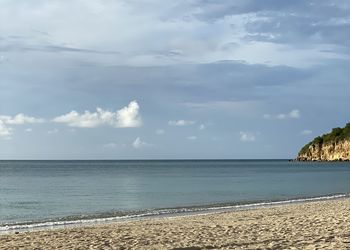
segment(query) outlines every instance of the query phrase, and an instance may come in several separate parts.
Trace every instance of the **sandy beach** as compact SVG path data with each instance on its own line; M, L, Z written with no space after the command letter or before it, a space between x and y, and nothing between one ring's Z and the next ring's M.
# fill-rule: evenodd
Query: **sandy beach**
M137 221L122 222L100 225L27 232L21 232L17 234L0 235L0 249L350 249L350 198L337 200L323 201L285 205L248 210L203 215L149 219Z

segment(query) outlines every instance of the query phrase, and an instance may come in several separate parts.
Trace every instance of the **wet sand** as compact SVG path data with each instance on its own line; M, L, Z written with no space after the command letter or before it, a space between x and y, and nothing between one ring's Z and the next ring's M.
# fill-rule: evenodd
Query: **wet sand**
M17 234L0 235L0 249L350 249L350 199L333 200L276 206L249 210L226 212L213 214L179 217L157 218L126 222L118 222L110 224L28 232L21 232Z

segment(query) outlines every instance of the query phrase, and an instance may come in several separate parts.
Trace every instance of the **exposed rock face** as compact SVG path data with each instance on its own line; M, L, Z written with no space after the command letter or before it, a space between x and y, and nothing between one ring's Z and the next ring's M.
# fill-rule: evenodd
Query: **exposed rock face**
M331 132L317 137L311 142L304 146L300 151L296 160L303 161L350 161L350 122L343 128L333 128Z
M344 140L317 143L311 143L307 148L300 151L298 155L297 160L302 161L350 161L350 139L342 139Z

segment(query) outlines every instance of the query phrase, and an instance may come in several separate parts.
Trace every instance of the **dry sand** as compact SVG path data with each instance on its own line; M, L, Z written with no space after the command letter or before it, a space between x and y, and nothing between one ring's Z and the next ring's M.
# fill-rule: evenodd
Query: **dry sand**
M342 199L340 200L324 201L286 205L241 211L227 212L216 214L180 217L150 219L139 221L125 222L102 225L40 231L6 235L0 235L0 249L350 249L350 199Z

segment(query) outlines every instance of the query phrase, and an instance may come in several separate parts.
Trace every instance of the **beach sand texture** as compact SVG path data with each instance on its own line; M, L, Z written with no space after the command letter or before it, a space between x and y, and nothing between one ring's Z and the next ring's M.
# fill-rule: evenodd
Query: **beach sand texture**
M335 200L286 205L248 210L205 215L165 218L150 219L138 221L124 222L101 225L28 232L23 232L16 234L0 235L0 249L350 249L350 199Z

